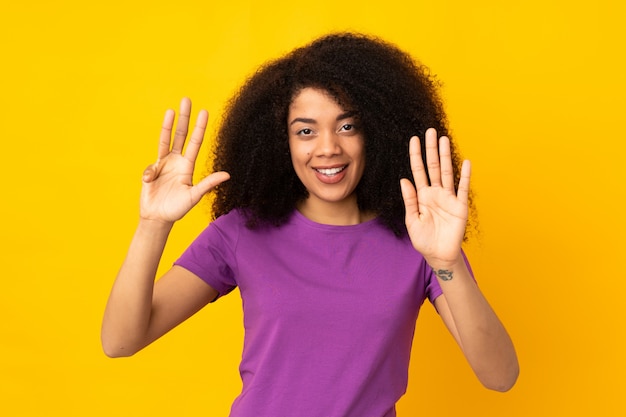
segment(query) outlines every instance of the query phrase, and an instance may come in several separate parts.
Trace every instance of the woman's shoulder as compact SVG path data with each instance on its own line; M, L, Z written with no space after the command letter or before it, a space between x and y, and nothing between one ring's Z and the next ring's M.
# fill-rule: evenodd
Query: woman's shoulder
M246 222L247 217L244 211L240 209L235 208L226 213L219 216L212 221L210 225L214 225L219 227L229 225L237 225Z
M235 208L229 212L221 215L214 219L209 224L205 226L196 239L195 244L210 245L219 242L227 242L234 243L239 239L239 235L242 227L245 227L245 215Z

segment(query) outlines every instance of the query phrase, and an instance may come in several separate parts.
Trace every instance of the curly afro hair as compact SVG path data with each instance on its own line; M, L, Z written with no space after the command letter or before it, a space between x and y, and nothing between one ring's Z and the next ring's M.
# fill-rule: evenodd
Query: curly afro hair
M217 134L212 171L224 170L230 173L232 179L216 187L212 213L216 218L236 208L246 213L249 228L263 224L280 225L289 217L299 201L307 198L307 192L294 171L289 153L287 120L290 103L302 88L311 87L327 91L343 107L356 111L365 140L365 172L356 190L359 209L375 213L397 235L404 233L404 206L399 185L401 178L412 178L408 153L408 144L410 137L416 135L423 140L427 128L434 127L440 135L449 135L446 117L438 91L439 85L427 68L393 45L374 37L350 33L338 33L325 36L259 68L247 81L230 101ZM460 159L454 143L450 137L456 185L460 174Z

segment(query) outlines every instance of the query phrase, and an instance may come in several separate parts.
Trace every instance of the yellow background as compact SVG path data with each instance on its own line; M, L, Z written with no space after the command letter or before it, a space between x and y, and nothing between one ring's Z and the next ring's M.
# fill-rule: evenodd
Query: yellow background
M257 65L331 30L351 29L379 35L409 50L441 78L452 130L465 156L473 161L481 234L466 247L481 285L515 340L521 363L521 376L515 388L507 394L488 392L479 385L428 303L418 321L408 392L399 405L399 416L437 415L512 416L625 415L624 252L626 233L623 208L625 132L624 2L616 0L586 2L531 0L523 2L489 1L331 1L303 2L219 1L163 2L42 0L4 4L0 14L1 178L0 415L226 416L239 385L237 370L242 338L240 304L237 294L212 305L134 358L113 360L104 357L99 346L99 328L106 297L136 224L141 171L155 159L159 127L165 108L177 107L181 96L192 96L196 109L207 108L212 114L211 133L225 101ZM198 207L174 229L163 262L166 268L207 223L207 207Z

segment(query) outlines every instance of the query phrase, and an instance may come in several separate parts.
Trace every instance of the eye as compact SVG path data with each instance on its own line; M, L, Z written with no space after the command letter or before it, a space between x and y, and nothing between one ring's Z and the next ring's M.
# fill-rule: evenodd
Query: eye
M307 136L312 134L313 133L312 129L308 128L304 128L298 131L297 130L297 135L303 136Z
M339 132L354 134L358 133L359 128L358 127L355 123L344 123L339 130Z

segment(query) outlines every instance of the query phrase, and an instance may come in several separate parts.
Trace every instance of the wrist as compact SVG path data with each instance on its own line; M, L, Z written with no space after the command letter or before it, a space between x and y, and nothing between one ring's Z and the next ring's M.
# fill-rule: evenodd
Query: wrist
M457 262L450 264L438 264L434 265L428 264L430 265L434 275L437 277L437 281L443 286L451 285L455 286L459 283L475 283L475 280L464 255L461 253ZM453 284L447 284L449 283L455 283Z
M137 228L138 232L145 234L154 235L169 234L175 222L164 221L140 217L140 219Z
M426 259L428 264L439 278L443 280L450 280L449 276L455 271L465 267L465 261L460 251L459 251L458 255L454 260L436 259L437 258Z

